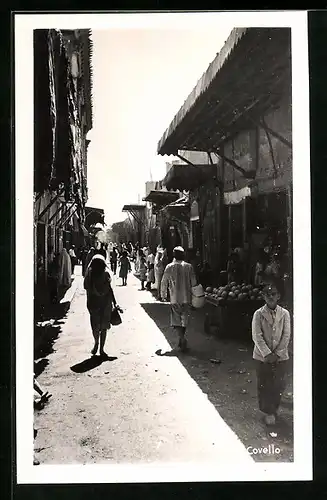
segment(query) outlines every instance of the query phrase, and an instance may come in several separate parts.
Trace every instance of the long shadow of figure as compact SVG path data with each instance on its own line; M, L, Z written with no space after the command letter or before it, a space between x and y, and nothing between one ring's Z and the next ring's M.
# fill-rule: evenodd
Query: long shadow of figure
M114 356L110 357L110 356L105 357L97 356L93 356L89 358L88 358L77 364L70 367L71 370L76 373L84 373L93 369L99 366L104 362L109 361L113 361L117 359L119 359L118 358Z

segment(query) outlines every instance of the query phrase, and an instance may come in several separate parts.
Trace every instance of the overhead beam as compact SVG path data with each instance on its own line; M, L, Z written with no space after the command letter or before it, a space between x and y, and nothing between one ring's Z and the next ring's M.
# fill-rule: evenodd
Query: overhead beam
M255 174L251 173L253 172L247 171L241 167L233 160L227 157L219 150L216 151L216 152L218 156L219 156L225 161L228 163L234 168L241 173L244 177L249 178L254 178L254 177Z
M262 120L259 123L260 127L264 129L265 131L270 133L271 135L290 148L292 148L292 141L290 141L288 140L277 132L273 130Z
M48 204L39 215L38 218L39 221L48 211L57 200L63 193L65 189L66 188L62 188Z
M56 216L63 208L64 204L62 203L52 216L50 218L48 222L50 225L51 223Z
M58 227L60 226L62 221L71 210L74 206L74 202L72 205L68 206L64 212L61 216L61 217L57 223Z
M76 212L78 208L79 207L75 206L74 210L68 215L64 221L64 222L61 223L60 227L63 227L68 221Z
M176 156L186 163L192 166L196 166L193 163L182 156L180 154L176 153L176 155L174 156Z
M141 217L140 217L133 211L129 210L128 213L131 214L136 221L137 222L144 225L144 223Z

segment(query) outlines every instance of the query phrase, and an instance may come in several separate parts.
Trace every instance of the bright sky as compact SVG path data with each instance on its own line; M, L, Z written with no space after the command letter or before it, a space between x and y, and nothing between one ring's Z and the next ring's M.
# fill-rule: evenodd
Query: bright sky
M89 196L88 205L103 208L105 212L107 225L125 219L127 215L121 212L123 204L136 203L145 196L145 182L149 180L160 180L165 174L165 162L174 158L157 156L157 143L179 109L202 75L221 48L233 27L224 25L215 30L203 30L132 29L128 30L116 29L92 32L93 46L93 128L88 137L91 141L88 151L88 182Z

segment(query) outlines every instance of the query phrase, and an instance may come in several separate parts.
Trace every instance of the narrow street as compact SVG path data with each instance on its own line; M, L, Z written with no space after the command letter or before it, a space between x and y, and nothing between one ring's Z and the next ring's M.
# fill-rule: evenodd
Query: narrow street
M46 407L35 413L35 427L38 431L35 441L35 453L41 464L169 462L251 462L255 460L292 461L291 436L278 436L277 443L281 451L278 455L250 455L246 446L268 446L273 440L257 421L254 378L252 384L243 381L250 375L233 375L233 365L227 363L229 348L199 332L201 321L193 318L190 335L190 353L177 356L160 356L156 354L160 348L163 353L170 351L174 341L169 324L169 309L167 304L157 302L150 291L140 291L140 282L130 273L127 287L122 287L119 278L112 278L117 301L123 309L123 323L108 332L106 350L111 359L102 363L98 357L91 358L92 336L80 268L77 267L75 282L76 291L67 315L54 325L61 330L53 345L53 352L39 362L43 367L38 379L41 385L53 395ZM246 368L239 373L247 372L246 349L234 348L233 363ZM222 357L222 365L212 364L208 358ZM251 390L242 389L245 383Z

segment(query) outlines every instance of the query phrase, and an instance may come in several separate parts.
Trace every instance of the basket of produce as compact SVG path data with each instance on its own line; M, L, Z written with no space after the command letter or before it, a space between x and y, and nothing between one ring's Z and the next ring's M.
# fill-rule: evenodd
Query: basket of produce
M246 338L251 339L251 324L254 311L264 304L261 287L243 283L239 284L232 282L227 285L219 287L207 287L205 292L206 302L216 307L212 308L210 318L205 320L217 325L217 335L221 337L236 338ZM209 328L207 323L206 328Z

